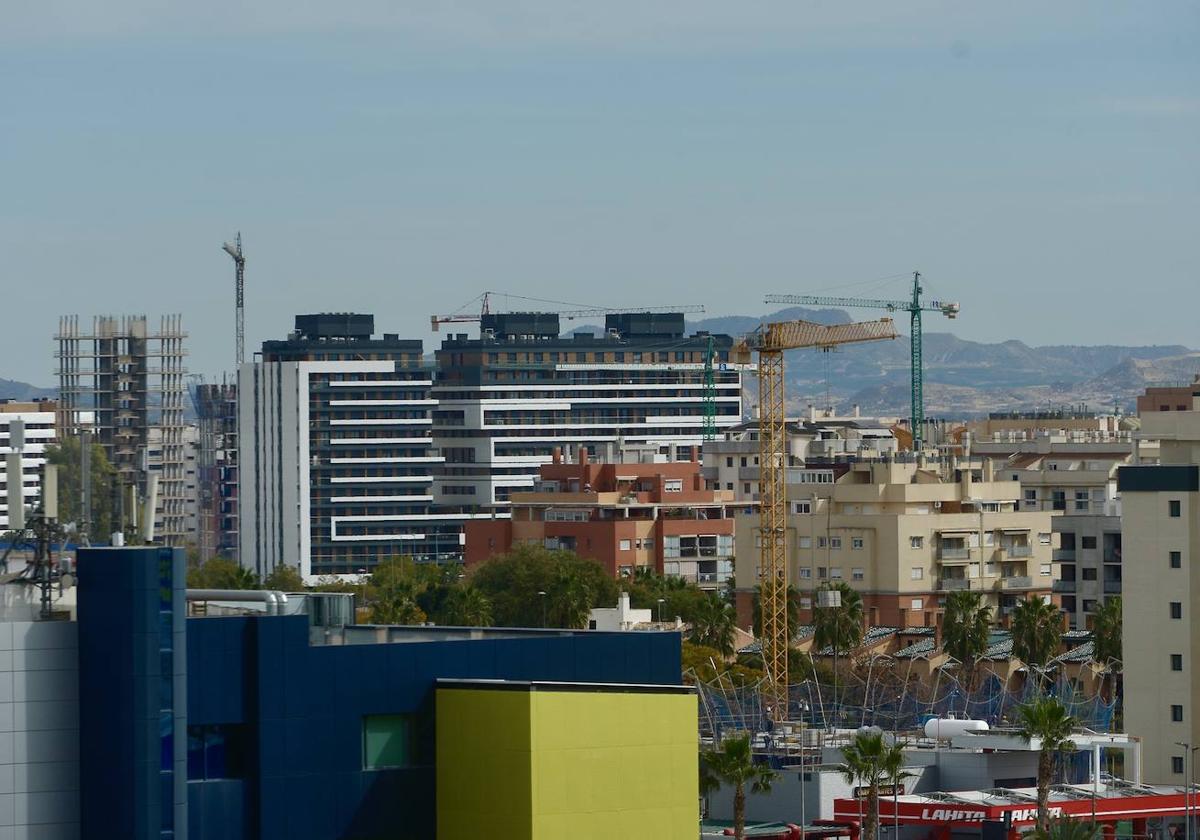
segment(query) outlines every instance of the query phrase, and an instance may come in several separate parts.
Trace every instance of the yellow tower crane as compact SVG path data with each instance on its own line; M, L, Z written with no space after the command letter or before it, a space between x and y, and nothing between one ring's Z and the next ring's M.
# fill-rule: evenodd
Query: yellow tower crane
M760 474L759 483L760 513L760 599L761 629L760 642L772 717L777 720L787 720L788 654L790 635L787 619L786 488L787 465L786 410L784 391L784 350L811 347L828 351L839 345L897 338L891 318L834 325L824 325L801 320L767 323L735 344L732 357L735 362L748 363L753 352L758 353Z

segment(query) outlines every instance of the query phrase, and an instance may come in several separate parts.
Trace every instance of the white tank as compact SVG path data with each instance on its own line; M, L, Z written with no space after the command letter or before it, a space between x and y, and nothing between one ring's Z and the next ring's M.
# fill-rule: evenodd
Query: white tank
M924 724L924 731L927 738L938 740L945 740L960 735L971 733L985 732L989 730L989 726L986 721L960 718L931 718Z

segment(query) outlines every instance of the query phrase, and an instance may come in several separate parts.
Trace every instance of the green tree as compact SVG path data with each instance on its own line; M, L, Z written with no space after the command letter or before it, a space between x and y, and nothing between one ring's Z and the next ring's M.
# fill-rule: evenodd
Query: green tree
M47 446L45 453L47 462L58 467L58 504L60 522L75 523L78 529L82 510L81 459L81 436L66 436L56 444ZM91 516L87 528L89 540L94 543L107 543L116 528L112 512L113 489L116 474L100 444L92 443L90 448L91 500Z
M833 670L834 717L836 722L840 720L840 704L838 692L838 659L841 652L852 650L861 644L863 636L863 605L861 595L844 581L827 583L814 593L814 646L818 651L828 647L832 649L834 665ZM840 596L840 606L819 607L821 593L826 591L837 592Z
M303 579L298 569L294 566L286 564L279 564L270 573L263 578L262 585L264 589L291 592L300 592L305 588Z
M397 624L408 625L424 623L428 618L427 612L422 608L420 600L431 586L436 584L439 573L436 567L418 565L409 557L396 557L383 560L372 570L366 592L369 621L374 624Z
M990 638L990 608L983 603L981 593L963 590L949 593L946 600L943 622L943 649L962 664L966 687L969 692L974 686L977 665L979 660L987 650Z
M564 550L550 550L534 545L518 545L509 553L491 558L471 573L471 584L490 600L495 626L506 626L578 628L585 624L589 610L594 607L615 605L618 595L617 584L598 563Z
M687 682L692 683L697 680L706 683L721 682L738 686L751 686L762 680L764 676L761 666L761 658L757 658L757 664L748 664L754 658L740 659L736 664L727 664L720 651L715 648L696 645L686 640L681 644L681 665Z
M717 782L731 785L734 789L734 835L737 840L745 840L745 828L746 786L754 794L769 793L778 774L768 766L754 761L750 741L750 735L724 737L716 748L701 751L702 790L712 790Z
M1044 678L1044 669L1056 654L1061 643L1062 629L1061 613L1053 604L1038 597L1030 597L1019 602L1013 612L1012 625L1012 653L1029 667L1030 671L1036 673L1040 685Z
M724 657L731 656L734 652L736 634L735 613L731 606L715 594L709 594L697 614L693 617L690 641L695 644L716 649Z
M639 568L633 577L621 582L621 588L629 593L631 606L635 609L651 609L656 620L660 614L665 622L678 617L685 623L691 623L698 612L704 608L707 594L694 584L677 577L656 575L652 570Z
M904 752L899 744L885 744L882 732L859 732L842 751L844 762L839 769L848 785L867 786L867 810L863 836L867 838L877 838L879 834L879 790L882 783L898 784L907 774L903 773L904 761Z
M217 556L200 565L189 569L187 576L187 587L195 589L259 589L258 577L249 569L242 567L228 558Z
M1028 835L1033 840L1099 840L1101 833L1098 825L1092 822L1064 817L1050 820L1048 827L1045 831L1036 829Z
M1122 659L1123 607L1121 596L1116 595L1106 599L1093 615L1093 659L1104 666L1102 685L1108 695L1112 693L1109 682Z
M492 622L491 604L486 595L476 587L468 585L456 587L450 591L439 619L441 624L466 627L482 627L491 626Z
M1018 735L1032 746L1035 738L1039 743L1037 786L1038 817L1037 830L1043 834L1049 830L1049 791L1053 775L1055 757L1059 752L1075 749L1069 738L1077 722L1057 698L1041 696L1019 707Z

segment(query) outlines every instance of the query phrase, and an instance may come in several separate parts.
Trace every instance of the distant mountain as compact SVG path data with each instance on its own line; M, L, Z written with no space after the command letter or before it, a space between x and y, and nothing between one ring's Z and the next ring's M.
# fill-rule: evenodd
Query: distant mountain
M0 378L0 399L8 399L18 401L24 401L56 397L58 389L37 387L28 383Z

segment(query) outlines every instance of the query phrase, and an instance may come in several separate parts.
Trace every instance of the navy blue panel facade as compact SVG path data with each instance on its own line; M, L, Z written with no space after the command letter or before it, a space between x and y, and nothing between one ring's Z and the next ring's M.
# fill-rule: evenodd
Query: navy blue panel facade
M245 838L308 840L435 837L435 802L433 690L437 678L680 684L680 636L670 633L533 633L507 638L310 647L305 617L258 617L254 618L200 618L189 621L189 728L242 725L250 737L243 778L189 782L190 840ZM363 752L363 717L370 715L415 715L413 765L404 769L365 770Z
M138 548L83 548L78 551L78 576L81 593L77 613L79 636L81 827L83 840L122 837L138 840L185 840L188 835L186 820L186 676L184 592L186 565L183 551L159 547Z
M1200 492L1200 467L1193 465L1152 465L1150 466L1123 466L1118 469L1118 491L1123 492Z

